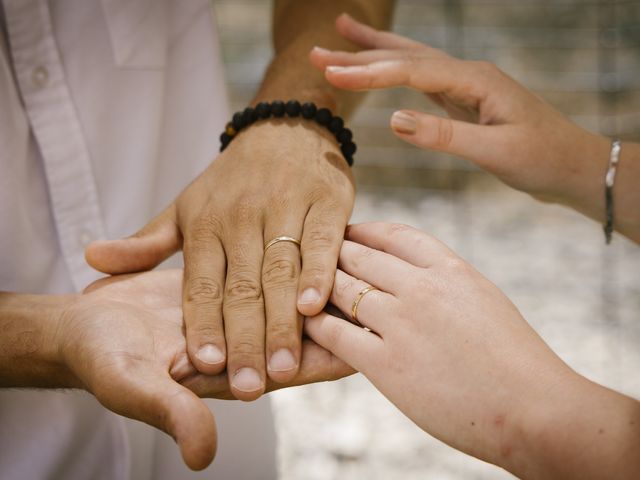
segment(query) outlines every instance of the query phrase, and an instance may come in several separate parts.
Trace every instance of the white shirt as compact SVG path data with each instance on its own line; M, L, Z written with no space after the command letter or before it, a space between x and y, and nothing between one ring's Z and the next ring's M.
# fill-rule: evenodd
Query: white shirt
M211 9L208 0L3 0L0 20L0 124L0 290L36 293L59 293L77 291L99 276L84 263L84 246L97 238L116 238L133 233L168 204L211 161L218 149L218 136L229 116L219 49ZM169 438L133 422L128 422L102 408L91 395L80 392L24 391L0 391L0 479L62 478L67 479L185 478L191 475L182 465L177 448ZM201 475L238 479L275 477L275 437L268 400L249 405L216 402L214 408L219 428L219 451L213 469Z

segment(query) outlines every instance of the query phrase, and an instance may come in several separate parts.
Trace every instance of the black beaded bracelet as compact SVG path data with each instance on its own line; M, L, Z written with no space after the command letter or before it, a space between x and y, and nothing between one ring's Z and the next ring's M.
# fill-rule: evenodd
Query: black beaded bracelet
M333 115L328 108L319 108L313 103L309 102L301 104L296 99L285 102L277 100L272 102L260 102L254 108L248 107L234 114L231 121L226 125L225 130L220 136L221 145L220 149L221 153L241 130L260 120L267 119L271 117L280 118L287 116L291 118L301 117L305 119L314 120L322 126L327 128L335 137L340 146L341 151L349 166L353 166L353 156L357 149L356 145L352 140L352 131L345 127L341 117Z

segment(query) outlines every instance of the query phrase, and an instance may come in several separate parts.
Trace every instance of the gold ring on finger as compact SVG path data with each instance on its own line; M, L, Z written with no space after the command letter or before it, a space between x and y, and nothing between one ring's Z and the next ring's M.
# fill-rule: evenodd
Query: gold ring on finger
M351 310L351 317L354 323L359 326L368 330L368 328L361 324L357 317L358 307L361 301L366 294L370 292L378 289L372 286L369 286L362 289L357 295L353 302Z
M300 241L292 237L286 236L280 236L271 240L266 244L264 248L264 252L265 252L272 246L280 242L290 242L295 244L298 246L302 245Z

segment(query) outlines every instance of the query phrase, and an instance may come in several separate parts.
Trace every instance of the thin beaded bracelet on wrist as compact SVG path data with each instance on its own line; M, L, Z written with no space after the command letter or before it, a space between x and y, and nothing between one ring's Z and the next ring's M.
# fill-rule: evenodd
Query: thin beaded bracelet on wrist
M341 117L333 115L328 108L319 108L313 103L309 102L302 104L296 100L285 102L277 100L272 102L260 102L254 108L248 107L234 114L231 121L226 125L225 130L220 137L221 144L220 151L222 152L242 129L247 127L257 121L272 117L279 118L286 116L293 118L301 116L302 118L315 121L322 126L327 128L335 137L340 146L341 151L349 166L353 166L353 156L357 149L356 145L352 140L352 131L345 127Z
M608 168L605 177L605 223L603 227L605 235L605 240L606 244L610 244L612 239L612 234L614 230L614 207L613 190L617 168L619 162L621 147L621 141L617 138L612 141Z

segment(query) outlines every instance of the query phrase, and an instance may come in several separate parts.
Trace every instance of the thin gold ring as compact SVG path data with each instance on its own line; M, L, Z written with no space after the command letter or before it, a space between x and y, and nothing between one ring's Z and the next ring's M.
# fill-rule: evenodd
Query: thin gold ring
M364 296L371 291L378 290L377 287L369 286L362 289L358 294L354 300L352 305L351 312L351 317L354 323L361 327L366 329L367 327L361 324L357 318L357 312L359 304Z
M295 244L298 246L302 245L300 241L292 237L286 236L280 236L273 239L266 244L264 248L264 252L266 252L268 248L269 248L277 243L282 242L290 242Z

